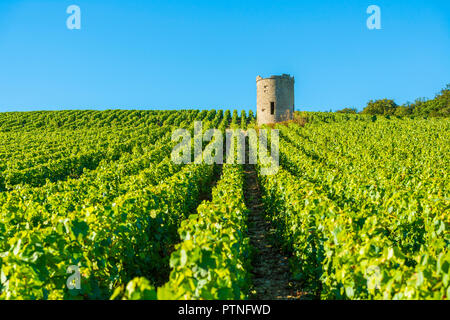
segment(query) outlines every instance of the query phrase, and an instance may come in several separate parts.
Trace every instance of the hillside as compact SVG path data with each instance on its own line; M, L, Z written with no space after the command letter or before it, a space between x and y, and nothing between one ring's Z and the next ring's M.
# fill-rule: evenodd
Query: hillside
M145 111L110 110L106 111L76 111L0 113L0 255L0 299L382 299L449 299L450 251L449 216L450 118L390 118L361 114L318 113L298 112L296 120L271 126L279 132L279 138L268 126L257 128L255 115L221 110ZM236 163L240 150L226 149L226 128L246 130L245 164ZM254 128L268 131L268 141L250 138ZM249 156L259 149L255 163L248 163ZM207 162L218 155L223 155L224 162ZM182 152L189 161L177 162ZM207 139L208 130L215 128L215 133ZM448 99L447 92L435 101Z

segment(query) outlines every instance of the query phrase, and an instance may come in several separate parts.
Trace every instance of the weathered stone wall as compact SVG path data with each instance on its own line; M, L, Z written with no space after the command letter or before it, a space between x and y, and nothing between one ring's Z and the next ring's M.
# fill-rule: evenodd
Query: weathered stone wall
M259 125L270 123L274 123L288 120L293 118L294 102L294 78L284 74L281 76L272 76L268 78L263 78L258 76L256 80L257 84L257 120ZM271 103L274 102L274 114L271 114Z

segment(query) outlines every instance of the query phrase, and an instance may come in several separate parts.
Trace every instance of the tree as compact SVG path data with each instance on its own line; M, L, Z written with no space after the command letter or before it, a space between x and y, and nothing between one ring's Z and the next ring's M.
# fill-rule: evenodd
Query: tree
M341 110L336 111L338 112L337 113L355 114L357 113L357 109L355 108L345 108Z
M400 106L398 107L397 107L394 113L395 116L397 116L401 117L411 115L412 111L412 109L410 107L406 106Z
M375 100L377 101L370 100L367 105L362 112L362 114L377 115L394 115L395 111L398 106L394 101L394 100L387 99L384 99L380 100Z
M417 99L411 107L413 108L413 115L418 116L446 117L450 116L450 84L447 84L446 88L436 95L434 99L429 100L423 99Z

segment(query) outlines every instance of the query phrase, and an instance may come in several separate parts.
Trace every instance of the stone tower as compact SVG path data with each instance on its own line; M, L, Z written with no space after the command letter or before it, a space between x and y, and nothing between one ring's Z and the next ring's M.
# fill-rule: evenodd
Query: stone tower
M256 79L257 87L257 121L259 125L284 121L293 119L294 105L294 78L286 74L279 76L272 76L268 78L263 78L259 75Z

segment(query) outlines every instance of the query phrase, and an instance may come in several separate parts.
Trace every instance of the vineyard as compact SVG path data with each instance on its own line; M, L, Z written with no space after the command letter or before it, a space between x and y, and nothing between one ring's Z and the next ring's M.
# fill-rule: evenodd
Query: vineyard
M326 113L298 113L296 120L267 127L279 131L279 167L275 175L263 175L261 169L267 165L263 160L254 164L209 164L201 161L185 164L172 161L171 152L178 143L171 134L182 127L192 134L191 145L195 144L194 122L201 121L203 132L216 127L225 136L227 129L258 130L254 114L227 110L137 111L108 110L104 111L0 112L0 300L21 299L217 299L448 299L450 295L450 120L443 118L403 117ZM76 266L80 271L80 288L70 288L68 268ZM247 139L247 149L262 147ZM203 142L203 150L215 141Z

